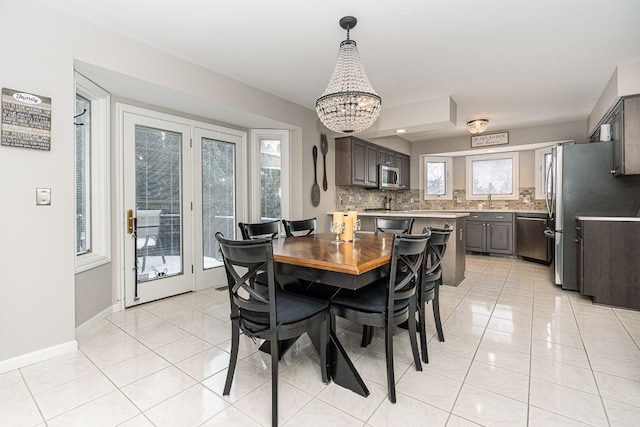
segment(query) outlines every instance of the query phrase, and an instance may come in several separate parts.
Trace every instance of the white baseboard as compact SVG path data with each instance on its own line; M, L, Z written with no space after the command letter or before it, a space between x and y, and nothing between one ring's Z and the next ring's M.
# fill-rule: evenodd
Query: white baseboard
M70 352L77 351L77 342L74 340L60 344L8 359L6 360L0 361L0 374L46 360Z
M91 318L80 325L75 329L75 336L78 337L87 331L95 326L115 312L120 311L118 304L114 304Z

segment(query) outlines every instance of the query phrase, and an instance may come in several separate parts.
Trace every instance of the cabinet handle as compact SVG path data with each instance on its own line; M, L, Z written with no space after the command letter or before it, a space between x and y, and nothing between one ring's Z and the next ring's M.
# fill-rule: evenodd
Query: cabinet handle
M502 219L505 217L503 216L496 216L497 219Z
M618 169L611 169L610 172L610 174L614 174L612 175L616 174L617 170Z
M574 243L579 243L579 239L578 238L574 238Z
M479 218L479 216L477 215L473 215L470 217L475 218Z
M462 241L463 239L463 228L460 228L459 233L459 240Z

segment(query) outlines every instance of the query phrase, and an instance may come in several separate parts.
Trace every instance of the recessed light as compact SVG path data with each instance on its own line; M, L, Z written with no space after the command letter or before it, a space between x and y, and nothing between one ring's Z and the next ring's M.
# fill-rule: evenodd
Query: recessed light
M403 134L401 133L406 133L406 129L398 129L397 128L396 133Z

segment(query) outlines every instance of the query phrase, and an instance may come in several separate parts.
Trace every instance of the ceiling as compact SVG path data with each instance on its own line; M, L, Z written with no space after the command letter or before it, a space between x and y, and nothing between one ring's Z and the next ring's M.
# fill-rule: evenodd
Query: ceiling
M333 71L339 44L347 35L337 22L345 15L354 15L359 22L351 32L351 39L356 40L368 78L384 102L375 137L395 134L395 128L403 126L410 130L402 137L410 142L466 134L465 122L481 116L490 120L488 132L586 119L618 64L640 61L640 2L636 0L482 0L374 2L370 0L333 0L315 1L275 0L205 1L111 0L107 2L80 0L41 0L49 5L308 108L315 109L315 102L325 88Z

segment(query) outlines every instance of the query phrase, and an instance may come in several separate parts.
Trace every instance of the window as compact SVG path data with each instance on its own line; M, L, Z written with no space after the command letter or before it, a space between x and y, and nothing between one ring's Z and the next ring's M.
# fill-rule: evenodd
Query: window
M424 195L424 200L452 200L452 157L441 157L423 156Z
M466 157L466 198L469 200L486 200L490 195L492 199L509 200L511 199L516 200L519 196L519 156L517 152L505 153L470 156Z
M110 231L109 200L110 196L109 175L109 94L92 82L76 72L76 110L74 119L75 129L76 165L76 273L110 262Z
M535 199L545 199L545 193L553 192L551 187L552 183L551 179L547 181L547 174L552 161L552 146L535 150ZM545 182L548 186L545 190Z
M252 153L252 173L253 191L252 216L253 220L266 221L289 217L289 132L285 130L271 130L261 129L251 131Z

